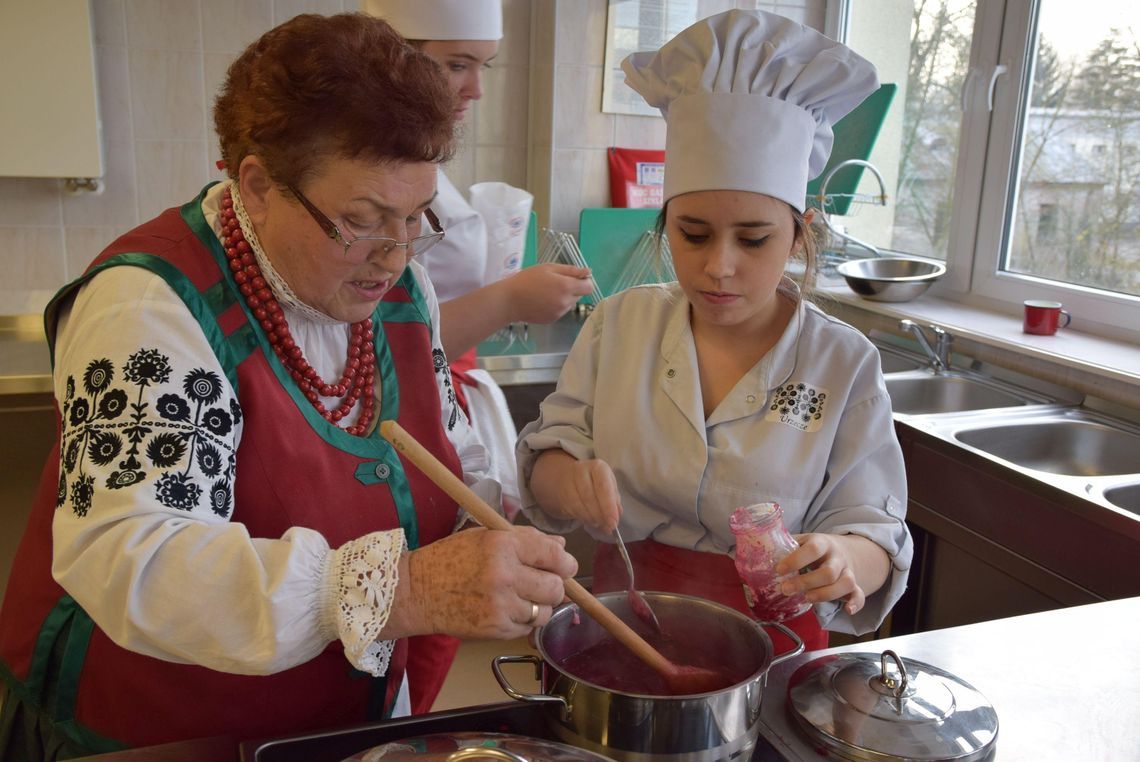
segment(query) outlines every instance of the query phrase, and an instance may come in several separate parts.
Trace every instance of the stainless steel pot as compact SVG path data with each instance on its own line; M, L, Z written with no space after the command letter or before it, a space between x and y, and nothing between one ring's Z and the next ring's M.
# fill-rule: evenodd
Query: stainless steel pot
M555 742L511 734L482 732L456 732L433 734L403 739L363 751L348 758L344 762L611 762L610 758Z
M561 667L570 657L611 637L597 623L585 616L575 625L576 608L571 603L559 608L537 635L540 656L496 656L492 669L503 690L515 700L546 703L551 728L559 739L574 746L594 750L620 760L686 762L690 760L725 760L739 758L755 744L758 735L762 693L769 668L804 651L804 645L794 632L779 624L773 624L797 643L795 650L774 657L772 643L760 624L741 613L713 601L677 594L646 592L647 600L660 620L663 632L696 650L705 649L717 655L717 661L739 668L739 680L729 687L709 693L683 696L644 695L607 689L568 672ZM511 685L500 667L509 663L533 663L541 683L542 694L521 693ZM630 610L625 592L599 595L599 599L626 622L646 635L645 626Z

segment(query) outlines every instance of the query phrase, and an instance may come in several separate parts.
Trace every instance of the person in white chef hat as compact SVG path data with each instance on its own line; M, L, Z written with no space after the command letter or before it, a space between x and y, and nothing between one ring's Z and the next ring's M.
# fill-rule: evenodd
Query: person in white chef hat
M426 269L440 299L440 331L444 351L449 359L454 393L489 455L490 475L502 485L503 504L509 516L517 512L519 503L514 446L518 434L501 389L487 372L476 368L475 345L512 322L543 324L555 321L592 289L589 270L562 264L538 264L500 280L488 280L488 233L485 221L448 179L441 166L437 176L438 195L431 203L447 236L418 260ZM503 33L502 0L363 0L363 10L388 22L400 35L441 64L455 98L455 119L461 123L468 115L472 103L483 96L483 74L497 54ZM428 712L437 696L460 641L448 636L423 636L410 640L408 672L414 713Z
M581 523L600 541L593 569L594 592L626 589L629 578L613 546L615 526L627 542L639 589L699 594L764 619L784 617L811 648L827 647L827 629L859 634L877 628L904 590L913 548L905 521L906 476L876 349L862 334L808 302L784 269L792 257L815 261L805 186L824 166L832 145L832 125L878 87L874 66L841 44L776 14L735 10L698 21L656 52L631 54L623 63L628 84L665 115L667 128L663 221L678 282L633 288L604 300L584 326L562 370L556 391L542 403L539 419L523 429L518 447L524 511L541 529L566 532ZM728 521L735 508L777 502L799 547L779 564L774 606L750 608L734 563L736 540ZM781 598L801 593L812 606L800 614L791 613ZM773 632L778 652L788 640Z

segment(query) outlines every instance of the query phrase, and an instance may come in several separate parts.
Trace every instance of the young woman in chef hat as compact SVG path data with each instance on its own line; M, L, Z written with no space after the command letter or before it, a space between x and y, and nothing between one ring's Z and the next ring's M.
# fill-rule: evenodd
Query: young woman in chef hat
M512 322L544 324L558 319L592 288L589 270L560 264L544 264L530 267L501 280L487 283L488 235L484 220L448 179L441 166L437 178L438 195L431 203L447 236L418 260L426 269L440 300L440 328L443 347L451 366L454 393L488 454L490 473L502 486L503 505L510 514L518 510L519 501L514 450L517 433L503 394L489 374L476 368L475 345ZM503 29L501 0L365 0L363 10L388 22L399 34L436 60L444 70L455 98L455 116L458 123L467 117L472 102L482 97L482 75L498 52ZM428 712L442 685L459 641L446 635L412 638L408 670L414 713Z
M783 592L804 594L814 607L790 622L811 649L827 646L826 628L856 634L876 629L904 590L913 548L905 519L906 487L903 461L875 347L858 331L805 301L798 286L783 273L792 257L814 258L805 203L807 181L821 172L831 150L833 124L878 87L873 66L841 44L779 16L757 11L732 11L701 20L654 53L636 53L623 61L628 83L667 118L664 220L678 281L634 288L605 300L591 315L566 361L555 392L542 403L540 418L523 429L518 448L524 510L537 526L565 532L582 522L600 541L594 569L595 592L626 589L628 577L611 543L619 523L634 563L638 588L698 594L748 612L734 561L735 540L728 523L734 508L775 501L800 545L777 571L795 573Z

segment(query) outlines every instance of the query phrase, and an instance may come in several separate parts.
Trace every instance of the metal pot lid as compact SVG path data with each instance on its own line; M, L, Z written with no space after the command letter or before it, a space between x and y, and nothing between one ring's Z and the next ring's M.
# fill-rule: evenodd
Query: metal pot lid
M593 752L538 738L504 733L482 732L453 732L425 735L403 739L366 750L352 756L343 762L614 762L611 758Z
M994 746L998 732L997 713L983 695L966 682L937 667L910 659L905 662L889 649L880 654L861 652L822 656L803 665L792 675L788 687L788 713L809 738L835 755L848 760L969 761L983 759Z

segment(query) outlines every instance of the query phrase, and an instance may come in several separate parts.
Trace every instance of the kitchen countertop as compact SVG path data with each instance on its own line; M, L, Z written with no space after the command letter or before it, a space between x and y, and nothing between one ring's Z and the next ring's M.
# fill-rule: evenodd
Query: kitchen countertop
M500 386L555 383L568 353L589 313L587 309L578 306L551 324L512 324L478 345L478 367L485 369Z
M762 704L762 734L786 760L818 760L822 757L800 734L787 715L785 691L788 679L800 665L826 654L894 650L899 656L939 667L976 687L997 711L999 726L996 752L990 759L1000 762L1070 762L1074 760L1140 760L1140 646L1136 634L1140 629L1140 596L874 641L807 653L772 668ZM1130 568L1122 559L1121 570Z
M902 657L937 666L976 687L996 709L1000 730L990 762L1070 762L1074 760L1140 760L1140 653L1134 635L1140 627L1140 601L1139 597L1045 612L857 644L803 654L772 669L764 693L761 714L761 734L773 750L758 750L753 759L762 762L815 762L825 758L798 733L786 715L785 687L790 676L802 664L824 655L860 651L877 654L889 647ZM164 759L237 759L237 749L228 739L203 739L92 757L109 762L157 758L149 753L161 751Z
M0 320L0 395L52 393L52 388L50 357L43 329L42 317L38 315L1 315Z

